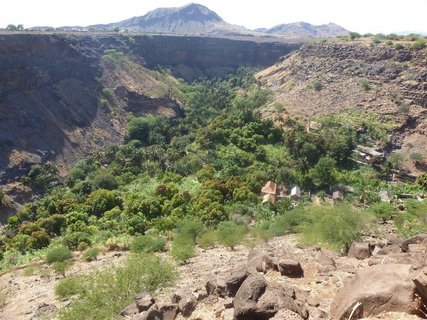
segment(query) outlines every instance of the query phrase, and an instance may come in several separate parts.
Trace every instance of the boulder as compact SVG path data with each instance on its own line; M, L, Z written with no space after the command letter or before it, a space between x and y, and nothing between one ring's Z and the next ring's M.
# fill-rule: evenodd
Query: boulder
M266 320L272 318L280 309L286 309L296 313L305 319L307 315L304 311L296 302L293 297L295 293L293 289L284 287L276 284L268 284L264 278L264 277L258 274L251 274L243 283L236 294L234 302L234 316L236 320Z
M214 276L209 279L206 283L205 285L208 295L216 295L220 297L225 297L226 295L226 284L224 276L220 275L221 276Z
M271 320L305 320L300 315L287 309L281 309L283 310L279 310Z
M252 250L249 254L248 257L248 261L247 266L248 270L266 273L270 270L278 270L277 268L277 264L274 257L264 252L261 252L256 250Z
M126 317L132 316L138 314L139 312L137 307L134 302L123 309L120 313L121 316Z
M403 241L401 244L402 251L407 252L410 244L420 244L427 240L427 233L422 233L424 234L419 234L412 237L408 239Z
M155 302L151 294L147 292L141 292L135 296L135 303L137 308L139 312L147 311Z
M229 297L234 297L242 284L249 274L246 266L244 265L243 265L232 270L229 275L225 277L225 295Z
M299 262L294 260L286 259L281 259L283 260L279 260L278 265L279 272L283 275L290 277L295 278L303 277L304 273L304 272Z
M402 251L400 245L394 244L393 245L389 245L384 247L376 252L376 255L387 255L393 253L401 253Z
M173 294L172 299L172 303L177 304L178 308L182 315L186 317L190 316L191 314L195 309L197 305L197 301L195 297L192 292L188 289L181 289Z
M163 304L158 306L158 310L160 317L159 315L160 320L174 320L178 314L179 308L177 304L171 303L173 304Z
M277 284L268 284L265 293L262 295L257 304L257 313L264 316L265 314L269 320L269 317L274 316L278 311L282 309L286 309L298 314L304 318L308 316L304 311L296 302L293 298L294 291L290 289Z
M316 258L317 263L319 264L318 271L320 274L324 274L335 271L337 269L336 266L335 260L331 257L327 256L326 254L321 251L319 251Z
M353 242L350 248L348 253L348 257L356 258L357 259L361 260L368 259L371 255L371 247L369 243L365 243Z
M353 319L363 318L377 315L385 311L392 311L410 313L416 313L419 306L414 299L415 294L417 290L413 280L412 269L411 265L407 264L393 264L389 265L377 265L368 267L359 271L354 278L347 283L337 294L331 306L331 315L332 319L340 320L347 319L353 311Z
M267 282L264 277L258 274L251 274L242 284L236 294L234 302L234 316L237 320L241 320L246 319L246 320L257 319L255 316L257 309L257 303L260 298L265 291L267 286Z
M427 265L427 253L411 253L394 253L386 255L380 255L372 256L368 261L369 266L382 264L386 265L393 264L408 264L412 265L416 269L420 269Z
M148 310L141 313L139 319L142 320L156 320L161 319L161 315L156 304L153 304Z

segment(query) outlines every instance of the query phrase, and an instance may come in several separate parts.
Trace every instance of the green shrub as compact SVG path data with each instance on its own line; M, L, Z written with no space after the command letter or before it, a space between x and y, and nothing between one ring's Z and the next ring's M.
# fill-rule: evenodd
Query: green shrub
M308 215L304 208L298 207L282 215L275 217L272 222L270 226L270 230L277 236L283 235L287 232L297 232L300 226L308 220Z
M420 202L416 200L408 200L404 203L406 211L397 213L394 219L395 224L397 228L398 233L403 237L410 237L423 232L427 230L427 202Z
M130 245L132 242L132 237L128 235L124 235L122 236L114 237L110 238L105 242L105 246L106 246L108 251L122 251L129 250Z
M365 91L369 91L371 88L370 84L368 80L365 79L360 82L360 83L362 87Z
M45 261L49 264L51 264L57 262L62 262L68 260L72 258L72 254L68 247L62 245L58 245L51 248L47 251Z
M204 231L205 229L202 223L199 222L194 220L185 220L185 221L179 224L178 227L178 232L180 236L190 238L194 243L196 239L196 238L201 235Z
M425 188L427 188L427 173L425 173L421 174L421 175L417 177L416 182L419 185Z
M258 239L262 241L264 243L266 243L275 236L275 232L270 228L270 223L265 222L260 224L251 229L251 233Z
M224 221L219 224L217 228L217 233L218 241L223 245L229 247L233 250L236 245L241 242L246 231L244 227L239 225L232 221Z
M123 202L119 195L115 192L108 190L102 189L98 189L90 194L87 200L87 204L89 207L89 212L94 215L101 216L105 212L110 210L117 206L117 207L121 207Z
M58 298L65 299L75 295L80 295L84 294L85 290L85 285L83 277L72 277L70 278L63 279L56 285L55 290L55 294Z
M352 41L353 40L354 40L361 37L361 35L359 33L355 32L350 32L349 35Z
M82 258L83 261L90 262L96 260L98 255L99 255L99 252L98 248L94 247L89 249L83 253Z
M172 243L171 252L171 256L176 260L181 263L185 263L187 262L189 258L193 257L195 254L195 245L193 240L187 236L183 236L178 234L175 238Z
M325 206L318 206L314 205L306 209L310 219L301 226L302 238L303 243L315 245L325 245L333 249L338 250L346 253L353 241L360 240L362 231L367 227L370 218L362 212L357 211L348 205L343 205L335 207Z
M214 247L217 240L217 235L215 231L209 230L197 238L197 242L201 247L205 249L212 248Z
M381 38L379 36L375 36L372 40L372 43L375 44L380 44L381 42Z
M111 89L107 88L103 88L102 90L102 94L103 94L105 98L111 101L113 98L113 91Z
M376 217L383 220L383 222L384 222L390 219L396 215L396 210L392 204L388 203L381 202L373 205L369 208L369 211Z
M395 45L395 49L398 50L400 50L404 48L403 44L399 43L396 43Z
M28 241L28 247L31 249L36 249L34 250L41 249L47 247L50 243L50 238L46 232L44 231L36 231L31 234L31 235Z
M142 253L157 252L162 251L165 249L166 241L163 237L159 236L146 235L142 236L135 237L130 246L130 248L131 252L136 253Z
M323 86L321 82L319 81L315 81L313 84L313 89L316 91L321 91L323 88Z
M61 274L64 278L66 274L66 270L70 268L72 266L72 262L70 261L59 261L61 262L57 262L53 263L52 268L56 274Z
M414 49L419 50L423 49L426 45L427 41L425 38L419 38L416 40L415 41L412 46Z
M78 299L76 299L66 308L60 311L59 315L59 319L64 320L107 320L115 318L122 309L134 301L134 296L139 292L144 291L153 292L160 287L164 288L172 283L176 279L176 274L172 266L154 255L148 254L146 255L131 255L128 259L123 267L113 268L98 272L82 277L65 279L60 282L55 290L56 294L60 297L64 297L74 295L78 295Z
M118 185L118 184L114 176L109 173L105 171L100 171L94 178L93 182L94 186L98 189L112 190L117 189Z
M91 245L91 241L89 233L78 231L76 232L71 232L65 235L62 240L62 243L72 250L78 250L80 246L80 250L83 246L84 249L84 245L81 243L85 243L88 247L89 246Z

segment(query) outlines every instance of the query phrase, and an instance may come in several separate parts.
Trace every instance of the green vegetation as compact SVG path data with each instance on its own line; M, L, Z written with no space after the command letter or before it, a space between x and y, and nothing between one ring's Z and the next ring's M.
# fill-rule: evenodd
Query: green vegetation
M318 80L314 82L313 85L313 89L316 91L321 91L323 88L323 83L322 85L321 81Z
M24 25L22 24L15 25L13 24L9 24L8 26L7 24L6 30L9 31L23 31L24 29Z
M365 79L360 82L360 83L362 87L365 91L369 91L371 88L370 82L367 80Z
M70 250L66 247L62 245L58 245L60 246L55 246L49 249L46 254L46 263L51 264L57 262L63 262L72 258L72 254Z
M427 39L423 38L419 38L412 44L414 45L412 45L414 49L419 50L423 49L426 45L427 41Z
M355 241L360 240L362 231L366 228L369 219L367 215L359 212L347 205L334 207L324 206L312 206L307 213L308 215L307 221L301 225L302 239L303 242L309 244L319 244L328 246L332 248L347 252L352 242Z
M132 302L136 293L143 291L154 292L158 287L170 285L175 280L175 273L171 265L157 257L153 255L134 255L129 258L123 267L113 268L86 276L73 278L67 278L59 282L55 290L56 295L61 298L67 298L71 296L78 296L78 299L71 303L69 307L61 311L59 315L59 319L66 320L87 320L94 319L99 320L106 319L110 319L117 315L120 310Z
M82 256L82 260L88 262L96 260L98 255L99 255L99 249L95 247L94 247L85 251Z
M361 36L359 33L355 32L350 32L349 35L351 40L354 40L360 38Z
M163 251L165 248L166 242L165 238L164 238L160 236L145 235L143 236L139 236L135 238L134 239L130 246L130 248L131 252L138 253L143 253L156 252Z
M360 166L355 160L356 145L385 145L391 131L399 127L393 118L356 110L314 119L320 124L319 129L308 132L304 125L291 118L282 121L280 129L269 120L263 120L258 111L260 107L272 104L272 93L261 88L250 72L244 70L225 79L202 80L191 84L180 84L178 89L184 96L183 116L172 119L155 116L129 116L128 131L123 145L111 147L77 162L63 183L57 176L57 169L51 164L33 167L23 181L39 195L35 200L27 204L14 216L9 218L0 240L0 270L45 255L46 262L55 266L59 273L65 275L67 262L72 258L71 250L81 251L83 261L94 261L103 245L106 250L129 250L133 253L147 253L170 250L170 254L180 263L186 263L196 252L196 244L209 249L219 243L232 249L238 244L250 241L268 241L271 237L289 232L299 232L304 243L319 243L341 251L347 250L350 243L359 237L371 217L381 220L394 219L398 221L400 234L412 234L426 224L421 212L412 205L398 211L397 196L402 193L425 193L426 178L422 175L416 184L386 184L382 179L390 176L402 164L393 154L385 161L378 161L369 166ZM269 179L287 187L300 186L304 194L298 202L285 198L273 204L261 202L260 189ZM336 186L348 186L353 192L345 192L344 206L328 207L323 202ZM131 68L132 64L122 53L107 50L103 58L114 66ZM393 199L391 204L379 204L378 191L389 188ZM318 196L322 205L313 205L307 191ZM361 81L362 88L371 86ZM166 239L173 239L170 247Z

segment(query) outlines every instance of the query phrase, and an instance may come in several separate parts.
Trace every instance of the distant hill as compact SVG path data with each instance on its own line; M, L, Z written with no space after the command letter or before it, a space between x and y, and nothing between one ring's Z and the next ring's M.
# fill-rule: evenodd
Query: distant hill
M137 32L147 32L172 34L203 35L228 35L249 33L251 32L243 27L233 25L226 22L216 13L204 6L199 4L192 3L185 6L176 8L159 8L149 12L143 16L135 17L119 22L101 25L93 25L88 27L88 29L100 29L111 30L118 28L125 30Z
M348 34L350 32L337 24L332 23L321 25L313 25L309 23L303 22L294 22L296 23L283 24L277 25L270 29L261 28L253 31L260 32L275 35L280 35L292 38L319 38L334 37Z

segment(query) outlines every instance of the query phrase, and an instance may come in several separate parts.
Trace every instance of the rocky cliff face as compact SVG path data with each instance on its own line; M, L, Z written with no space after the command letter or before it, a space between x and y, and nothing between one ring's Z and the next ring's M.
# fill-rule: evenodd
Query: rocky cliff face
M395 128L390 139L391 149L398 150L407 155L413 152L421 153L427 161L427 58L425 50L415 50L408 44L404 44L403 48L397 49L393 46L382 44L374 44L362 41L342 43L334 41L306 44L297 52L283 58L282 61L258 74L259 79L275 91L277 100L283 104L283 110L277 110L272 104L265 114L271 116L288 114L307 120L333 113L341 114L353 110L365 114L371 112L379 115L384 122L395 123ZM425 170L420 162L416 167L408 161L409 170L416 174Z
M299 44L275 43L194 37L131 36L113 35L5 34L0 36L0 179L3 184L27 171L31 165L48 159L58 162L64 170L86 154L110 145L120 143L125 133L126 112L131 111L138 114L152 113L173 116L179 111L179 102L167 87L174 84L174 78L166 80L148 69L161 65L171 69L176 76L192 79L204 75L219 76L243 66L258 67L271 65L281 56L297 48Z

